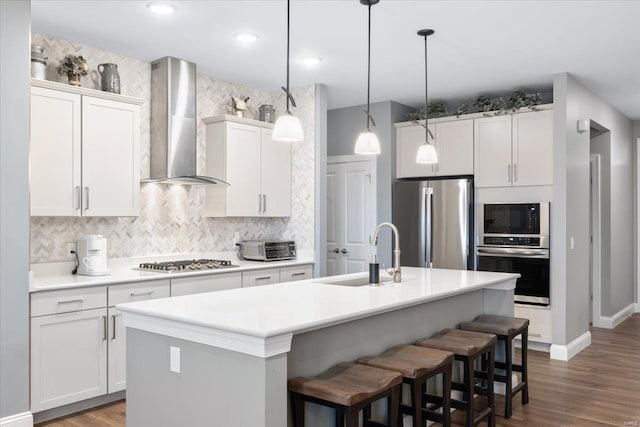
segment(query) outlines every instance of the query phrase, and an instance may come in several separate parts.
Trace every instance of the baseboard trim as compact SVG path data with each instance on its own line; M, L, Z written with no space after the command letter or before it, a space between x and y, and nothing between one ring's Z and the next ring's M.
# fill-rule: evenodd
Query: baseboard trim
M11 416L0 418L0 427L33 427L33 417L31 412L23 412L25 413L16 414Z
M634 304L635 308L635 313L640 313L640 302Z
M574 357L574 356L587 347L591 344L591 332L587 332L582 335L566 345L562 345L552 344L550 348L550 359L556 360L567 361Z
M637 304L631 303L626 307L621 310L610 317L600 316L600 319L598 327L610 329L613 329L628 317L638 310Z

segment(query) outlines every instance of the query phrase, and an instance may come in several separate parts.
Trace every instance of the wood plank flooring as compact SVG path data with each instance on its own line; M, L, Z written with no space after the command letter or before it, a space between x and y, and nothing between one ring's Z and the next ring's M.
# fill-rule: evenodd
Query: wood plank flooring
M640 314L635 314L613 330L592 328L592 345L567 362L550 360L548 353L529 351L530 400L528 405L522 407L519 394L514 401L513 416L508 420L503 418L503 399L497 395L497 427L522 426L542 427L575 426L585 427L598 426L640 426ZM125 427L125 401L37 425L41 427ZM460 410L453 421L459 421L458 415L464 415Z

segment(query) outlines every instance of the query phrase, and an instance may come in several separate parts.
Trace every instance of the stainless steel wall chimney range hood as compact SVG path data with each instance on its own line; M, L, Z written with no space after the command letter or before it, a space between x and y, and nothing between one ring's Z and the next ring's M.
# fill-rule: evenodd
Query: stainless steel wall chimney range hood
M151 96L150 113L151 117L150 178L141 182L194 185L201 184L229 184L217 178L196 175L196 149L197 145L196 128L196 64L172 57L163 57L151 63Z

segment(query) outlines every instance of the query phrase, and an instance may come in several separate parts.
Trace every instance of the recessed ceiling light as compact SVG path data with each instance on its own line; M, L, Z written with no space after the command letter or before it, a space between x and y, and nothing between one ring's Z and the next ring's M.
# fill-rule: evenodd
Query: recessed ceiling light
M308 58L303 58L299 60L300 63L306 66L310 67L317 66L322 60L322 58L318 57L306 57Z
M146 7L152 12L156 14L165 15L171 14L175 12L177 8L174 4L166 2L160 1L156 1L152 2L146 3Z
M243 43L251 43L256 42L259 38L258 34L252 33L237 33L235 34L234 35L235 39Z

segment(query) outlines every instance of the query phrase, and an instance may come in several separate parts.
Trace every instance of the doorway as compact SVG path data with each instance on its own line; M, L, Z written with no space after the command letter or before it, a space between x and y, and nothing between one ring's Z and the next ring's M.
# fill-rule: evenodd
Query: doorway
M598 154L590 154L590 233L589 270L590 314L589 318L593 326L599 326L599 322L601 311L601 206L601 156Z
M328 157L327 176L327 235L325 247L326 253L326 272L327 276L366 271L368 267L372 227L376 220L376 159L357 155Z

